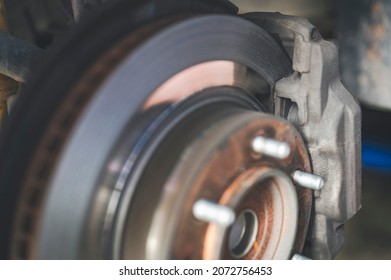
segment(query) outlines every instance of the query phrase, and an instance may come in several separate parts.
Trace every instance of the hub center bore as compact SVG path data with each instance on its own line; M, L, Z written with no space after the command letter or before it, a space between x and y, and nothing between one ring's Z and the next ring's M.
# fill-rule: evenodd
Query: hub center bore
M288 257L295 241L298 221L298 210L297 194L292 182L285 173L277 169L265 167L261 168L257 167L245 171L230 185L224 193L219 203L224 205L228 205L235 209L236 213L240 213L228 232L227 245L221 244L222 256L224 259L232 257L236 259L284 259ZM214 225L210 225L207 231L206 239L209 249L220 250L216 248L212 249L217 240L222 237L218 237L218 231Z
M236 258L239 258L245 255L250 251L254 244L258 231L258 219L256 213L250 209L246 209L240 213L232 226L229 234L228 243L229 249L232 256Z

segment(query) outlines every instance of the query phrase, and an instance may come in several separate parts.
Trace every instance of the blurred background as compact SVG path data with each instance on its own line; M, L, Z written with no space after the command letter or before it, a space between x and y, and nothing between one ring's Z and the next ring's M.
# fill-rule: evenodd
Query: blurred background
M379 111L362 106L363 112L363 192L362 209L345 227L345 244L342 250L338 256L338 259L391 259L391 223L388 215L391 211L391 150L390 146L391 140L391 132L387 125L391 119L391 114L387 112Z

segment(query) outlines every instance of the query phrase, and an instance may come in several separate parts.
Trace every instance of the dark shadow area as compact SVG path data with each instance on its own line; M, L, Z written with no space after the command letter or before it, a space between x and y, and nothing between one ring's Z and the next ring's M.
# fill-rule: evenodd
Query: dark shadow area
M350 221L345 225L345 244L343 249L337 258L340 259L391 259L391 222L390 218L391 208L391 131L390 127L391 113L378 111L366 108L363 108L363 191L362 208L358 214Z

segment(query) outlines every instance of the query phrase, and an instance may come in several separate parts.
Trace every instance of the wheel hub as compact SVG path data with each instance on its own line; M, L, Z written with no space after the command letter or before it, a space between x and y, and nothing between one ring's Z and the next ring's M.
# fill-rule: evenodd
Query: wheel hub
M271 115L232 108L211 123L207 122L200 127L194 126L190 128L186 125L174 130L156 151L157 155L152 157L141 178L126 220L122 252L124 258L175 259L289 259L292 250L303 247L311 204L311 192L302 188L295 188L290 178L290 174L297 170L310 171L309 159L302 141L295 129L286 122ZM193 206L200 200L205 200L233 210L238 218L231 227L222 227L218 217L210 217L211 221L201 221L194 216ZM253 138L261 136L289 144L291 153L283 160L253 152L251 144ZM191 141L186 140L182 147L178 135L188 135L192 133L197 136ZM146 228L134 226L141 222L150 225ZM302 229L297 232L299 223ZM173 145L181 148L175 149Z

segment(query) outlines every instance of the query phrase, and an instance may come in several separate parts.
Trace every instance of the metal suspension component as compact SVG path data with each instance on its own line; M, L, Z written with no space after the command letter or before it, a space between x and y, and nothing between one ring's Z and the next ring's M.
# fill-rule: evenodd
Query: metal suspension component
M24 82L28 81L31 77L33 73L33 69L37 67L42 59L44 52L43 50L36 46L18 38L12 36L4 32L0 32L0 57L2 58L0 61L0 73L15 80L19 82Z
M18 88L18 83L14 80L11 78L4 75L0 75L0 123L3 123L7 115L9 110L9 106L7 106L7 99L11 97L12 95L16 94L16 92ZM0 1L0 30L1 32L5 32L7 31L7 27L5 17L4 4L4 0ZM4 61L5 57L1 60Z

